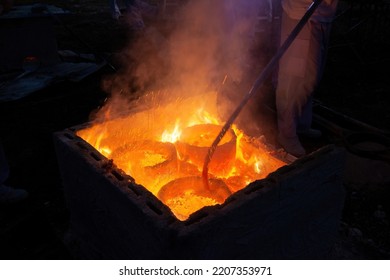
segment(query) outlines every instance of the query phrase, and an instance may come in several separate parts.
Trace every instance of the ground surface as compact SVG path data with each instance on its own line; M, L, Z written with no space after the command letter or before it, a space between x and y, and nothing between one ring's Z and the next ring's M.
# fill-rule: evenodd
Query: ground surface
M7 184L26 188L31 195L27 201L17 205L0 208L0 259L69 259L73 258L63 241L68 224L69 214L66 208L52 140L53 132L86 122L91 112L102 105L107 95L101 88L102 78L113 72L108 66L78 83L63 83L50 87L21 100L0 104L0 112L1 138L8 158L11 171ZM356 4L353 10L347 10L346 2L342 0L341 13L334 25L326 72L316 97L327 106L341 113L378 128L385 130L390 128L390 83L387 70L390 57L388 50L390 46L389 36L389 10L382 11L382 6L376 11L365 6ZM339 238L330 257L337 259L390 259L390 227L389 223L390 203L390 181L388 177L378 179L374 177L369 180L360 180L345 182L346 198ZM120 52L134 35L126 26L111 19L106 0L54 1L47 2L69 10L73 14L63 19L66 29L61 23L56 26L58 47L84 53L96 53L102 57L110 59L110 54ZM29 1L18 1L23 4ZM388 165L388 161L381 164Z

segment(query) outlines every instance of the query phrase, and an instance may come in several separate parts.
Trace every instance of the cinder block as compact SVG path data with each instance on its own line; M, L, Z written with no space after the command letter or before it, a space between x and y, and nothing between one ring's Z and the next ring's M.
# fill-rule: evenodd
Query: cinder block
M272 173L265 179L254 182L234 194L223 204L204 208L196 212L186 221L179 221L164 204L142 186L136 184L132 178L117 168L90 145L75 135L76 128L55 133L54 140L64 187L66 201L71 215L70 233L79 245L76 257L92 259L313 259L324 258L330 249L337 234L344 198L344 191L342 180L345 152L342 148L327 146Z

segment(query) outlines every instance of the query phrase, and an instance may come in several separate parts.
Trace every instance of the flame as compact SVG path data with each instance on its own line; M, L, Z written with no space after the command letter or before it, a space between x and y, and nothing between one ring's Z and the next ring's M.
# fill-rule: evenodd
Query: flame
M87 132L86 131L82 132L80 132L79 136L89 143L103 155L107 157L111 155L112 151L110 147L108 146L103 145L102 143L107 136L109 134L104 126L102 128L98 129L91 130Z
M244 159L243 149L241 148L242 142L241 142L243 138L244 134L244 133L235 126L233 126L233 130L234 130L237 137L236 146L236 158L241 161L246 162L245 157Z
M204 108L200 108L202 109L197 110L197 118L198 122L195 123L191 123L190 126L192 125L199 124L221 124L220 120L219 119L208 112Z
M110 156L112 152L110 148L108 147L101 147L101 148L97 150L103 155L107 157L108 157Z
M177 142L180 138L182 131L181 127L180 126L180 119L177 119L175 125L174 129L170 132L171 131L166 130L162 133L161 140L163 142L168 142L173 143Z
M255 158L255 162L253 166L254 166L254 170L257 174L261 174L262 170L262 162L260 158L259 160L256 156Z
M188 100L180 100L164 105L155 106L154 108L119 118L110 120L111 108L106 112L104 121L94 124L87 128L77 131L77 135L89 143L105 156L113 161L116 166L133 177L137 183L142 185L155 195L158 196L161 189L169 183L187 176L201 176L202 166L196 165L192 160L185 157L180 157L178 151L178 144L182 139L184 129L196 125L206 124L217 125L223 125L218 116L215 94L208 94L192 97ZM251 182L261 179L285 164L271 155L262 141L248 136L233 124L232 128L235 135L235 158L229 159L229 172L220 172L218 168L214 170L209 170L213 178L222 180L232 194L245 187ZM180 220L185 220L192 213L207 205L213 205L217 203L213 194L205 195L186 191L179 196L171 197L164 202ZM216 166L224 165L224 157L218 159L214 157L210 163L217 160ZM200 135L194 135L193 139L205 140Z

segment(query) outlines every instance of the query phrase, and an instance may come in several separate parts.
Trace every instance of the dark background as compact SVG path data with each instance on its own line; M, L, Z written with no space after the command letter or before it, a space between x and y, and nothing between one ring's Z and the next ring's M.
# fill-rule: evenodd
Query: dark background
M27 200L16 205L0 207L0 259L73 259L64 241L68 225L69 215L65 203L52 139L53 132L86 122L92 112L102 105L107 95L101 88L102 79L114 72L107 66L78 83L62 82L44 89L20 100L0 104L0 136L9 162L11 173L6 183L11 186L25 188L31 194ZM338 16L333 26L332 37L325 74L315 98L336 111L377 128L387 130L390 126L390 83L388 65L390 61L390 18L389 1L365 1L340 1ZM329 258L342 259L390 259L390 232L388 216L390 212L390 179L378 182L357 182L345 185L347 195L340 230L340 235ZM70 0L68 1L48 1L44 2L69 10L71 14L63 18L63 24L56 23L56 39L60 50L71 50L82 53L94 53L106 58L114 64L111 54L120 52L136 35L123 23L112 20L109 13L107 0ZM378 219L374 213L381 204L387 217ZM16 4L37 3L34 1L17 1Z

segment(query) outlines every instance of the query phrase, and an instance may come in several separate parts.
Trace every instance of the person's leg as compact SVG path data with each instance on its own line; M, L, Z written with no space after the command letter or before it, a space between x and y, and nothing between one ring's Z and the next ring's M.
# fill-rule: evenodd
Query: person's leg
M302 111L299 117L297 130L300 135L312 138L319 138L322 134L320 130L313 129L311 128L313 111L312 110L313 95L323 75L325 66L331 27L331 22L326 22L310 21L310 46L307 63L307 73L308 81L312 81L312 85L308 85L313 88L311 95L308 98L306 104L302 107Z
M311 89L311 94L308 96L306 104L302 108L302 110L298 122L298 130L304 133L305 135L305 131L314 131L311 129L312 121L312 104L313 100L312 96L322 77L325 65L331 24L329 23L323 23L311 21L310 24L310 47L306 67L306 71L307 83L306 87Z
M297 130L298 120L312 92L314 82L311 76L307 76L307 64L310 45L310 26L307 24L296 38L280 60L276 93L276 100L279 136L278 137L279 143L290 153L298 157L304 155L305 151L299 141L297 134ZM283 12L281 31L281 43L283 43L293 28L297 25L298 21L290 18Z

